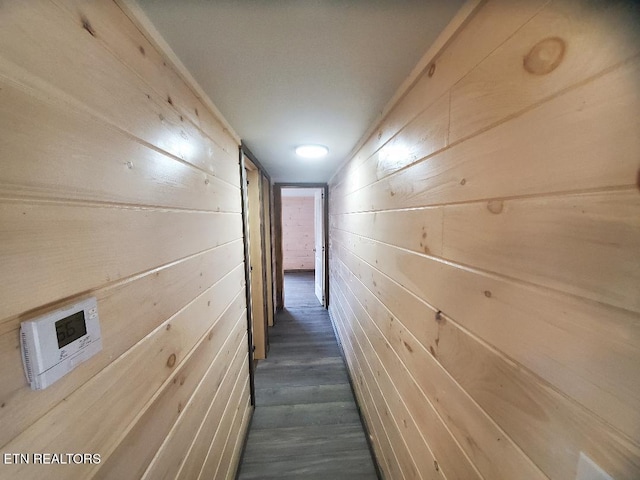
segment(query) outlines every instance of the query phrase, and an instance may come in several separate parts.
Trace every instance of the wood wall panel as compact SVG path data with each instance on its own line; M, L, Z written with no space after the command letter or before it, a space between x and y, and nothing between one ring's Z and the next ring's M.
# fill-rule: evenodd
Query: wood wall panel
M235 444L232 450L230 450L230 456L223 458L221 465L227 466L225 480L232 480L236 478L238 472L240 459L243 453L244 443L244 439L248 432L253 412L250 403L250 389L247 384L241 396L241 406L245 408L238 409L239 412L243 412L242 417L237 429L234 430L229 437L231 441L235 440Z
M190 408L197 388L210 391L200 393L211 399L215 393L215 387L219 385L234 359L238 357L237 352L240 342L246 331L246 318L243 326L243 316L238 316L238 310L242 311L242 292L219 318L216 323L190 355L175 372L170 381L164 384L151 405L143 411L142 415L125 434L115 450L101 466L94 478L122 478L129 475L135 478L140 478L172 429L184 420L186 409ZM222 327L231 328L231 331L223 331ZM246 355L240 355L241 359L246 361ZM201 417L203 409L199 409L198 416ZM235 371L240 370L241 366L237 364Z
M378 391L387 392L386 399L389 403L383 408L395 420L395 428L402 430L402 434L406 439L406 444L394 442L400 449L400 456L403 448L409 451L412 463L419 473L404 476L420 476L424 478L438 478L437 473L441 471L447 479L468 479L481 478L464 453L452 438L428 399L423 395L412 376L396 369L398 358L388 361L394 354L378 354L380 345L385 345L388 341L377 328L371 318L375 313L366 302L362 302L354 296L354 292L350 289L344 292L343 301L351 307L349 311L352 321L348 324L354 329L351 333L355 341L359 338L365 339L370 338L373 343L359 346L359 355L367 359L372 372L374 385ZM437 440L428 444L421 432L430 431ZM446 450L452 453L448 460L437 454L438 462L433 452L442 452Z
M242 432L246 431L248 425L250 408L247 408L248 398L248 385L246 385L242 393L240 400L234 410L234 419L231 428L225 438L226 442L218 461L218 466L214 478L228 480L235 478L236 467L231 460L234 458L238 459L240 453L239 450L242 444ZM199 478L206 479L211 478L204 469Z
M472 134L576 84L584 82L594 76L640 53L640 31L637 27L640 9L636 2L617 2L610 4L608 8L599 8L592 3L581 0L551 1L532 19L459 82L451 90L451 116L450 141L453 142Z
M55 0L56 4L67 10L76 24L81 27L85 20L89 22L97 40L134 71L160 96L164 98L182 114L198 127L214 141L217 155L234 159L237 152L237 142L224 125L224 119L217 118L214 112L202 107L203 102L175 68L153 45L152 41L135 26L136 18L127 18L128 13L123 12L118 2L106 2L78 0ZM237 185L239 178L238 168L234 168L233 162L221 161L215 170L231 183Z
M422 371L425 379L438 378L438 372L425 368L437 361L494 419L504 418L507 432L517 440L518 445L528 445L536 462L552 462L557 470L567 477L577 462L580 450L584 451L614 474L639 467L640 449L624 436L574 402L569 401L543 381L515 364L492 348L486 348L482 341L442 313L440 319L436 318L438 310L420 299L353 253L342 248L341 255L349 271L358 274L346 282L371 316L379 322L390 344L399 346L398 353L410 373L420 382ZM460 388L441 375L437 383L449 394L449 401L443 396L438 397L445 411L452 408L457 402L450 392ZM442 418L457 420L465 414L443 413ZM530 423L530 412L532 408L538 413L536 422ZM434 450L443 444L439 438L434 444ZM422 431L436 432L434 426L430 426ZM393 253L381 252L381 256L393 257ZM485 449L490 442L480 442ZM557 442L562 442L555 448L549 448ZM627 360L630 370L635 365ZM441 464L446 465L441 456Z
M141 478L157 479L196 478L202 466L208 448L219 425L219 416L224 410L228 402L233 402L236 398L232 394L237 385L242 384L243 376L236 376L232 373L240 370L246 363L246 356L240 344L234 353L227 349L226 354L233 353L229 359L232 363L223 369L213 364L206 380L202 381L191 403L184 405L184 413L180 421L176 423L164 440L163 444ZM246 318L244 314L240 319L240 323L245 322L244 330L246 333ZM201 411L206 411L206 417L202 418ZM243 329L236 327L240 333Z
M511 2L485 1L444 45L409 89L395 95L398 101L330 184L330 266L332 297L330 308L355 383L365 379L376 393L365 396L367 425L382 425L385 436L373 445L387 478L402 478L416 466L418 478L431 478L431 464L418 457L413 445L421 440L446 478L575 478L580 454L585 454L618 480L640 476L640 384L635 373L640 365L639 265L640 237L637 183L640 149L640 77L638 11L633 2ZM393 459L402 463L397 469L389 469ZM551 67L557 48L563 49ZM397 154L390 163L387 151Z
M424 71L413 87L404 93L404 98L398 102L383 121L381 127L375 136L379 146L383 145L420 112L427 108L437 99L450 90L451 85L463 78L487 56L511 36L519 28L537 14L539 10L549 0L497 0L486 4L474 12L472 20L464 23L454 36L446 41L443 49L436 53L430 64ZM436 65L432 70L431 65Z
M352 337L349 335L350 331L345 330L345 325L349 318L346 314L337 291L330 291L334 300L332 309L334 325L344 349L347 364L353 372L354 386L359 406L365 415L365 420L378 464L385 478L393 478L401 476L400 466L381 420L380 414L372 396L372 391L369 386L370 378L365 377L365 373L369 372L368 368L361 366L359 358L355 354L356 352Z
M402 131L402 135L397 135L391 139L372 155L358 166L357 171L347 187L340 189L339 194L351 193L399 170L446 147L448 143L448 133L450 100L448 92L435 102L406 126Z
M177 437L186 450L205 421L209 432L220 431L222 423L240 419L222 433L229 452L219 470L234 473L249 413L245 294L237 139L199 91L171 60L173 53L156 48L163 43L141 27L146 20L128 17L116 3L67 0L4 3L0 20L0 218L0 273L5 282L0 295L0 444L5 452L27 453L42 452L96 453L101 464L61 465L0 465L0 478L86 479L91 478L139 479L155 465L181 466L177 451L165 448ZM23 376L18 338L20 321L89 296L97 297L104 349L44 391L32 392ZM199 471L206 458L190 457L191 466ZM213 441L213 434L199 438L206 450Z
M457 262L575 294L632 311L640 312L640 254L640 196L635 189L601 193L487 202L448 206L444 210L443 257Z
M484 200L635 185L638 165L636 153L640 147L640 140L635 133L640 127L640 90L637 86L640 73L640 60L633 60L591 81L581 85L483 133L427 158L345 197L343 202L333 206L335 213L393 209Z
M361 173L355 173L363 162L399 132L413 119L428 108L441 96L448 93L452 85L459 81L474 67L512 35L520 27L534 16L550 0L494 0L473 11L473 22L467 18L455 19L450 23L460 25L451 32L444 31L445 38L438 38L435 43L447 47L442 50L433 52L433 58L423 60L429 63L428 68L418 75L412 87L405 91L396 94L400 99L376 127L373 135L367 139L351 160L344 167L344 175L334 176L334 192L338 195L343 193L345 188L352 190ZM432 64L436 64L432 75L428 74ZM469 14L468 9L461 9L463 15Z
M114 282L235 240L241 237L241 216L237 214L190 212L65 203L53 203L1 200L0 205L0 221L4 227L0 233L0 253L6 273L23 270L30 274L16 277L2 289L0 299L0 317L6 318L51 302L95 289L107 283ZM34 277L38 279L38 289L31 289Z
M202 425L208 429L201 428L198 432L198 436L193 441L189 455L184 461L184 466L182 466L176 478L183 479L196 478L205 460L216 434L222 425L219 426L219 421L217 417L219 411L225 411L229 406L238 404L238 393L242 388L241 398L248 397L248 391L246 383L242 377L237 377L234 384L229 384L228 389L217 395L213 401L218 403L212 405L205 420L207 423ZM205 435L205 441L201 441L203 435ZM155 478L153 475L148 478ZM230 417L227 414L225 418Z
M418 255L375 242L350 236L341 242L353 252L439 311L444 312L462 326L566 392L570 392L592 410L632 438L639 434L638 410L634 407L638 394L638 382L629 382L640 360L638 345L637 314L568 296L555 294L545 289L534 288L499 277L456 266L434 258ZM601 318L608 318L608 323L602 323ZM383 290L377 289L377 294L382 295ZM462 295L466 302L458 301ZM586 358L584 352L592 352Z
M336 215L332 217L332 227L338 230L346 231L385 243L390 243L410 250L435 255L441 255L443 235L442 231L443 219L443 211L441 207L404 210L389 212L380 212Z
M99 303L103 349L92 361L83 363L74 371L74 375L64 377L47 390L47 396L40 395L29 388L23 373L14 367L21 363L18 339L19 319L15 319L2 325L6 330L0 337L0 374L3 381L0 385L0 400L6 407L0 410L0 420L4 427L0 433L0 443L6 443L110 363L113 359L122 355L167 319L171 317L200 294L204 285L215 284L242 261L242 242L236 241L183 261L172 264L124 282L93 291ZM165 295L170 290L173 295Z
M0 72L25 88L36 92L41 97L49 98L87 112L155 147L177 158L188 162L209 173L215 173L219 151L212 140L178 111L169 101L169 97L160 96L145 79L139 76L119 57L98 40L98 34L90 20L78 22L78 17L48 0L37 0L25 3L13 0L3 5L3 15L0 21L0 42L3 46L0 65ZM220 162L236 162L236 152L232 150L223 154Z
M116 130L81 112L71 111L59 105L43 103L7 82L0 80L0 141L3 147L3 174L0 193L4 195L52 199L79 200L213 211L240 212L237 186L210 174L200 171L122 135Z
M220 424L207 453L207 457L203 463L198 479L206 479L217 478L217 472L227 466L222 463L222 456L230 440L234 438L231 434L234 429L238 430L238 411L242 415L246 409L246 402L248 395L248 383L240 383L235 385L233 396L239 394L244 401L231 401L227 403L224 413L223 421Z
M422 478L422 475L418 473L418 468L400 431L400 427L396 418L394 418L387 402L381 394L380 379L382 377L388 378L388 374L383 368L381 369L379 363L371 363L366 358L363 352L368 346L363 347L357 343L357 338L353 331L351 331L352 345L356 352L360 354L358 358L361 368L364 368L364 374L368 378L369 390L373 403L378 405L378 413L381 424L389 443L392 447L393 451L393 458L389 461L394 462L395 470L404 478ZM347 305L344 309L347 318L351 318L353 314L344 298L342 298L343 305ZM416 448L423 445L417 444ZM355 325L351 322L351 328Z
M469 461L464 455L468 456L484 477L495 478L545 478L542 474L520 450L516 444L481 410L477 407L467 393L456 384L451 379L439 366L428 349L409 338L403 338L399 333L404 327L394 322L386 309L351 277L345 280L350 296L350 303L356 305L357 312L352 323L360 323L364 337L370 339L373 351L377 351L383 365L387 366L391 376L402 392L404 401L409 408L412 416L420 421L425 414L435 417L442 425L428 427L423 423L422 430L430 433L431 440L423 446L423 450L440 450L449 447L449 456L458 458L456 468L439 455L437 462L442 465L446 476L447 468L453 470L457 478L474 478L478 475L470 464L464 472L464 461ZM496 456L509 460L498 463L492 461ZM368 315L376 316L376 321L367 319ZM438 438L443 431L449 438ZM476 439L475 444L469 444L468 438ZM436 414L424 411L434 409ZM411 381L415 378L416 385ZM388 392L389 388L381 390Z
M105 459L111 455L121 440L122 435L146 408L147 404L164 385L175 378L175 373L190 356L193 347L207 339L211 325L227 305L226 298L242 298L244 274L239 265L234 271L235 275L229 275L221 282L210 288L177 314L153 330L147 337L92 378L79 389L44 415L5 446L9 451L46 451L52 440L58 451L101 451ZM23 478L42 478L43 474L49 475L46 465L23 465L15 465L13 474ZM77 465L73 473L64 473L65 478L89 478L96 469L94 465ZM84 419L82 423L68 421L84 413ZM104 428L104 418L110 419L108 428ZM62 474L53 470L50 475ZM220 328L229 328L223 324Z
M313 270L315 266L315 258L314 249L315 245L314 228L314 197L296 197L282 196L282 234L283 266L284 270Z

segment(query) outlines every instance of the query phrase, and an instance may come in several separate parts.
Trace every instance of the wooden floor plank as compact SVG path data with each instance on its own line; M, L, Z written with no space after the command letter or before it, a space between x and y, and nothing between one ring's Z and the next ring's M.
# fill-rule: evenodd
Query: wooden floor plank
M258 367L261 371L270 368L282 368L303 365L324 365L343 364L343 361L341 357L327 357L291 358L281 358L277 356L271 356L268 358L261 361Z
M337 345L335 341L319 344L310 343L304 344L299 344L283 349L281 345L275 346L271 344L270 354L280 356L280 358L299 358L301 359L316 358L320 356L331 357L339 357L340 353Z
M349 480L354 479L368 479L375 478L375 471L371 464L371 458L368 450L364 449L356 451L343 451L328 455L314 453L281 459L275 458L263 463L243 464L240 479L257 479L261 480L270 479L313 479L324 480L328 478Z
M248 463L255 463L267 461L276 458L287 458L307 454L312 450L315 454L328 455L341 451L366 450L367 446L360 425L354 424L347 425L312 426L284 428L279 430L279 435L274 438L268 430L256 431L247 444L245 454ZM335 438L340 438L341 442L335 442Z
M349 385L342 383L343 384L325 385L310 385L283 387L274 387L270 388L256 389L256 396L262 399L260 405L285 405L302 404L322 402L343 402L348 401L352 398L352 394Z
M285 405L263 406L256 410L252 422L252 430L256 430L268 428L275 429L285 427L316 425L351 424L360 422L354 402L328 402L326 403L317 403L301 405Z
M346 371L343 365L338 364L320 365L307 365L304 364L295 366L265 368L260 370L255 382L256 388L265 388L273 385L277 383L278 387L284 387L310 385L331 385L344 383Z
M290 345L295 344L319 344L335 342L335 338L332 331L323 332L315 330L307 332L293 330L288 333L282 332L278 335L270 336L270 340L273 341L277 339L280 344L286 344Z

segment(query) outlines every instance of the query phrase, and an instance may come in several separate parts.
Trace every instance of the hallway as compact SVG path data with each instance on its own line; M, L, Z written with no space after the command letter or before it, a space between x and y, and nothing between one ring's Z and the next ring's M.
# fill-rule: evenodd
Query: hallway
M257 365L255 381L256 393L256 406L238 478L243 479L376 479L376 474L349 384L346 371L327 312L318 302L314 294L313 273L290 273L285 275L285 310L278 314L275 325L269 331L270 347L268 358Z

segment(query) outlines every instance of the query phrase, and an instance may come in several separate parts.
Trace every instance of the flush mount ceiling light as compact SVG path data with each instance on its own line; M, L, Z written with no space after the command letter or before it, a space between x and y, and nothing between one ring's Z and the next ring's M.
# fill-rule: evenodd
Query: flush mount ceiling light
M328 154L328 148L324 146L320 145L302 145L297 147L295 151L297 155L303 158L313 159L322 158Z

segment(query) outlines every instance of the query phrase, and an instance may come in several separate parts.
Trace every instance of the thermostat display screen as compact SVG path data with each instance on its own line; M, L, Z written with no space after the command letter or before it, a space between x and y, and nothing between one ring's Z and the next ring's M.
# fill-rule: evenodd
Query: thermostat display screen
M61 348L87 334L87 330L86 325L84 311L81 311L55 322L55 326L57 337L58 347Z

